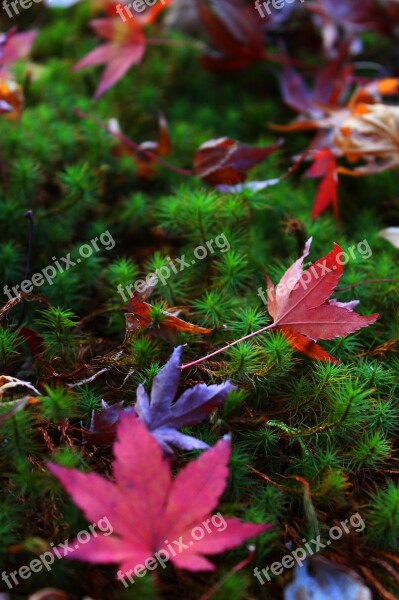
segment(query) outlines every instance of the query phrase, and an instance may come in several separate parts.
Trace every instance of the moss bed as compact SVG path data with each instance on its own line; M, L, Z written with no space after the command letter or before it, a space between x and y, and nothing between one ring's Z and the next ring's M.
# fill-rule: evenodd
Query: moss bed
M116 141L94 120L117 118L124 133L137 142L158 138L158 112L166 115L174 150L168 161L190 170L195 150L209 139L226 136L257 146L273 144L278 136L267 123L288 123L296 115L282 103L277 77L281 66L263 61L236 72L213 72L201 67L198 49L179 32L166 34L174 45L149 48L143 61L95 103L92 98L99 76L98 67L72 73L71 67L98 43L87 23L93 14L86 1L67 10L34 7L13 21L20 30L39 29L29 60L15 64L15 78L24 87L25 105L20 121L1 118L0 245L0 282L11 287L24 280L30 222L23 214L31 210L34 220L30 273L37 273L61 257L77 257L80 247L108 231L107 244L36 290L2 316L0 334L0 373L31 382L42 394L0 426L0 571L14 572L50 547L87 527L87 521L45 466L48 461L108 475L112 458L112 445L86 442L82 431L89 427L92 411L100 411L102 401L133 406L139 382L148 387L177 344L186 344L183 361L190 362L268 324L270 318L258 294L268 273L275 283L300 254L307 239L313 237L311 260L327 254L335 241L344 249L356 246L356 258L349 260L335 297L344 302L359 298L361 314L380 313L377 323L357 333L322 344L340 363L315 361L293 350L280 332L266 332L182 373L181 390L201 381L211 385L229 379L237 386L224 405L198 426L183 430L213 446L224 434L231 433L233 448L228 486L219 504L222 513L255 523L273 523L273 529L255 539L253 560L237 573L231 570L249 555L246 545L214 557L215 573L191 573L171 567L138 579L127 590L115 580L115 567L64 560L22 582L10 592L3 580L0 589L18 600L49 586L63 590L68 598L121 599L197 599L222 580L212 599L240 600L281 598L293 574L291 569L261 586L252 572L272 563L317 532L325 537L330 527L358 512L366 524L364 532L345 535L323 554L361 574L367 569L374 579L374 598L399 597L398 580L377 562L396 559L399 541L398 432L398 314L399 250L378 235L381 229L398 224L397 171L361 178L341 178L339 196L340 222L328 211L316 220L310 218L317 183L295 173L277 185L255 193L222 194L194 177L187 177L157 165L152 176L142 178L131 155L116 152ZM124 301L118 291L184 254L190 264L194 249L223 234L231 249L214 253L171 276L151 293L152 327L125 332ZM283 148L251 171L250 180L280 177L310 139L304 134L290 134ZM209 335L176 334L171 340L159 335L165 306L183 308L182 319L213 330ZM395 57L385 38L367 31L362 59L387 63L395 73ZM173 468L181 467L199 453L177 451ZM303 56L307 59L306 30L293 33ZM23 395L11 389L0 401L8 403ZM80 118L76 108L93 118Z

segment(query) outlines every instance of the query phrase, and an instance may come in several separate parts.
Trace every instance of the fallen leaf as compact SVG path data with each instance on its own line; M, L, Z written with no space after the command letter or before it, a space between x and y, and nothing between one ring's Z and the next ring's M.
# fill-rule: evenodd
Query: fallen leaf
M147 286L144 291L140 293L136 291L129 300L126 308L128 312L125 316L126 320L126 328L127 334L142 329L146 329L153 335L169 341L173 341L176 333L181 332L198 335L209 334L212 330L197 326L182 320L176 315L181 311L172 309L160 311L160 319L156 322L153 321L151 314L154 307L145 301L151 293L154 286Z
M144 27L153 23L161 12L170 4L172 0L164 0L151 7L146 5L143 13L133 12L133 17L129 17L129 9L132 5L115 4L111 2L108 8L109 17L94 19L89 23L98 36L108 41L91 51L74 66L75 71L85 67L102 64L106 66L94 96L96 100L120 80L133 65L140 64L144 56L147 45ZM122 16L114 16L118 7L122 12Z
M159 139L156 141L145 141L137 145L134 149L131 144L124 143L119 137L118 143L113 152L114 156L121 156L125 155L132 156L136 165L140 176L147 178L153 175L155 166L157 163L155 156L166 156L170 154L172 149L171 140L167 122L164 116L160 113L158 122L159 124ZM109 123L108 131L116 137L121 133L120 125L117 119L112 119ZM151 155L147 152L150 151Z
M330 149L324 148L315 154L313 164L306 174L307 177L318 178L322 178L318 190L312 211L311 216L314 219L321 215L329 206L332 206L336 219L339 219L338 196L338 186L337 163L336 159Z
M391 227L380 231L379 236L390 242L395 248L399 248L399 227Z
M355 306L354 302L342 303L329 299L336 287L343 273L341 248L335 243L333 251L317 261L307 270L303 272L303 262L310 252L311 238L306 244L303 255L288 269L276 287L267 276L268 294L268 311L277 326L292 344L294 348L301 350L313 357L323 360L336 361L316 344L306 346L300 335L312 341L332 339L345 336L374 323L379 315L362 316L352 310Z
M134 408L139 416L145 423L148 429L157 439L166 452L171 452L171 445L185 450L198 449L204 449L209 447L206 443L194 437L182 434L178 429L200 423L208 416L211 411L223 404L227 396L235 387L228 381L218 385L199 384L187 390L174 402L181 373L180 366L183 346L179 346L174 351L170 359L159 372L153 381L150 400L142 384L137 388L137 401Z
M234 185L230 185L222 184L216 185L216 189L223 193L240 193L245 190L248 190L253 192L257 192L272 186L276 185L281 182L282 178L281 177L268 180L258 181L252 181Z
M159 14L172 4L175 0L158 0L154 6L150 6L147 4L144 11L137 14L136 16L143 25L150 25L154 23L158 17Z
M82 0L43 0L44 3L47 7L52 8L59 8L66 9L71 7L80 2Z
M19 386L26 387L38 395L40 395L40 393L31 383L18 379L14 377L2 375L0 378L0 398L6 390Z
M194 158L194 174L198 177L214 186L221 185L234 185L245 181L247 171L257 164L261 162L268 156L280 148L283 143L282 139L272 146L258 148L250 146L229 138L224 137L210 140L201 145L197 151Z
M7 119L13 120L21 118L24 99L22 89L10 76L0 72L0 113L6 115Z
M364 585L360 577L353 571L320 557L314 557L310 560L306 560L302 566L296 567L295 572L294 581L285 588L284 595L284 600L328 600L372 600L372 595L370 589Z
M207 68L226 70L242 69L252 62L260 59L264 56L263 37L263 25L252 6L247 5L239 0L213 0L209 3L204 0L195 0L201 22L212 44L216 50L208 52L203 58L203 63Z
M309 87L302 76L290 63L288 59L286 61L280 83L282 98L287 105L298 112L309 117L317 117L323 114L323 108L327 107L332 108L337 106L340 100L348 90L351 82L353 67L351 64L345 64L344 60L345 56L341 56L316 71L312 88Z
M321 25L324 48L329 56L334 56L338 53L342 45L350 43L350 48L353 54L359 53L361 46L359 35L362 31L377 27L377 15L373 15L373 0L316 0L316 2L306 2L304 7L316 15L316 23Z
M91 20L90 25L99 36L107 40L105 44L99 46L90 52L73 67L74 71L90 66L105 64L106 66L94 96L96 100L120 80L133 65L140 63L144 55L146 47L146 41L142 25L137 19L130 19L125 23L117 16Z
M355 106L351 115L341 123L336 132L334 142L339 151L352 163L362 159L367 163L352 169L340 167L338 172L350 175L366 175L399 168L399 107L383 104L366 104L360 103Z
M123 401L110 406L110 405L102 399L102 412L92 411L90 426L88 430L84 430L83 435L83 441L96 445L109 444L113 442L116 434L117 427L123 408Z
M399 78L385 78L370 82L357 88L345 105L328 106L318 105L318 111L314 112L310 106L292 124L280 126L271 125L272 129L285 132L300 131L313 131L317 134L309 146L307 156L316 160L316 165L308 171L308 176L323 176L311 216L316 217L329 205L333 206L336 217L338 217L337 194L337 175L342 174L354 176L368 175L399 168L399 107L381 103L382 96L396 95L399 90ZM341 157L352 163L362 160L366 163L350 168L333 164ZM299 92L297 105L306 108L307 98L305 92ZM300 89L302 85L296 84Z
M90 522L96 522L106 515L113 528L113 534L93 536L83 545L79 543L71 558L96 563L119 563L118 576L132 574L134 568L161 551L167 552L175 567L193 571L212 571L216 568L204 555L217 554L239 545L245 540L268 530L271 526L244 523L234 518L225 518L225 530L212 531L196 542L190 534L194 527L200 527L215 508L226 486L228 474L227 464L230 454L230 441L223 440L184 467L172 481L170 464L164 459L162 448L149 432L143 422L132 413L122 415L118 428L118 439L114 446L113 474L116 482L110 481L94 473L86 473L49 463L48 468L59 480ZM175 553L168 552L167 547L174 539L183 543Z
M25 32L17 33L15 29L14 29L4 34L0 34L0 70L7 68L19 60L25 59L29 56L33 44L39 31L35 30Z

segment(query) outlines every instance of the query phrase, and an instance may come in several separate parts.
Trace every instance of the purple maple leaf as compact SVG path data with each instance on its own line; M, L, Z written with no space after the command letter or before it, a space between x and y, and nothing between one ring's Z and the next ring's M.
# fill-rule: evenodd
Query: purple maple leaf
M228 381L218 385L198 384L187 390L175 401L180 375L180 369L182 346L178 346L174 351L170 359L154 378L152 387L150 400L142 384L137 388L137 401L134 407L138 415L144 422L149 430L158 440L166 452L172 452L170 445L186 450L197 449L205 449L209 447L206 443L196 438L179 432L180 428L200 423L214 409L222 405L228 394L236 387Z

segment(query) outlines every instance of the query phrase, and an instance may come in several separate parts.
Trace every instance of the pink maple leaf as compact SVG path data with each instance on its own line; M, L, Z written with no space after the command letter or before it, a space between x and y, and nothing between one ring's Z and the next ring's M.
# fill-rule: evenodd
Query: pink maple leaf
M183 468L173 481L169 463L165 458L161 447L145 426L133 413L122 415L118 428L118 439L114 446L113 482L94 473L87 474L51 463L47 466L59 480L89 521L96 522L106 516L112 525L113 531L111 535L96 535L83 545L71 542L72 547L79 546L70 557L94 563L117 563L121 566L117 576L132 575L134 569L143 565L155 555L167 555L176 567L194 571L214 571L216 566L203 555L213 555L240 545L243 541L269 529L271 525L244 523L234 518L226 518L224 529L212 529L209 524L211 512L216 506L226 486L230 453L230 441L225 439ZM200 540L192 531L200 526L206 533ZM205 522L209 525L210 533L205 526ZM172 542L179 540L178 546Z
M30 54L31 48L38 32L34 30L20 33L16 33L15 28L4 34L0 34L0 68L6 68L19 60L27 58Z
M142 25L137 19L131 19L126 23L122 22L119 17L106 17L108 18L95 19L90 22L91 26L98 35L108 41L90 52L73 67L74 71L93 65L105 64L106 66L94 96L97 99L122 78L132 66L140 63L144 55L146 47L146 41Z

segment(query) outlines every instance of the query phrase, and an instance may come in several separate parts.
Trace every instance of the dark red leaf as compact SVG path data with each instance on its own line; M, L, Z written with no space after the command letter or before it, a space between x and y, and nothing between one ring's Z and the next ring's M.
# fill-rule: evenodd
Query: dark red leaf
M280 79L280 85L283 99L286 104L295 110L308 116L317 116L321 114L323 107L333 107L337 106L340 99L348 90L351 82L352 77L353 65L344 64L345 55L332 61L327 65L317 71L314 79L312 88L309 87L300 73L287 61L285 65L283 74Z
M213 139L208 141L200 146L195 155L194 160L194 174L203 180L213 185L219 185L221 184L232 185L243 182L246 178L246 172L251 168L262 161L268 156L280 148L283 143L281 140L272 146L260 148L253 147L226 137L225 138Z
M211 4L204 0L196 0L201 21L213 45L220 54L209 53L205 60L207 66L211 68L241 69L251 62L259 59L264 55L263 40L263 24L252 7L244 4L239 0L212 0Z
M108 444L113 442L115 437L120 416L123 410L123 401L110 406L104 401L102 401L102 407L104 409L100 412L92 411L91 420L89 430L85 430L83 434L83 440L92 444L99 445Z

